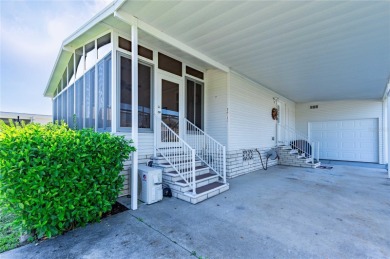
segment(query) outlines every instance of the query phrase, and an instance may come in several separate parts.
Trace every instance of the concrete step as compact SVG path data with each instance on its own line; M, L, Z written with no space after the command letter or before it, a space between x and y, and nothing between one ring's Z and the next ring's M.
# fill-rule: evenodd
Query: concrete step
M182 177L172 168L173 169L165 173L163 170L163 176L162 174L163 180L174 182L182 180ZM210 168L209 167L204 165L200 165L195 168L195 176L197 176L209 173L210 172Z
M190 159L190 156L187 154L175 154L167 155L165 156L165 157L160 154L159 154L155 156L153 156L152 155L151 160L158 161L166 161L166 157L169 159L175 158L176 159L181 159L186 160Z
M312 166L312 168L319 168L317 167L321 166L321 162L316 162L318 163L314 163Z
M201 175L196 177L196 188L200 188L201 187L218 181L219 179L218 175L212 173L208 173L208 174ZM193 189L183 180L172 182L164 180L164 183L169 185L169 186L172 190L179 191L183 193L184 193L189 191Z
M196 204L203 201L207 199L215 196L229 189L229 184L227 183L225 184L221 182L213 182L213 183L200 187L196 189L196 195L193 194L192 191L186 192L182 195L177 196L178 198L193 203L191 204Z
M153 167L157 167L162 169L163 171L163 173L175 172L175 169L168 163L166 164L154 164ZM179 163L181 164L176 164L175 167L179 170L186 170L188 171L192 169L192 165L191 163L187 163L183 164ZM200 161L196 161L195 163L195 167L205 166L204 165L201 161Z
M285 146L278 146L283 150L292 150L292 147L288 145L283 145Z

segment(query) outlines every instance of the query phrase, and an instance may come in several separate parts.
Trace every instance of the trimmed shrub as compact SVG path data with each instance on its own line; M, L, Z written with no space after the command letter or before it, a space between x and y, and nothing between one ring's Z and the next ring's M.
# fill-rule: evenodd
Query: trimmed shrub
M14 125L7 126L4 122L0 120L0 203L11 213L17 215L14 224L18 225L37 238L59 234L78 226L82 226L89 222L99 221L103 213L110 210L123 186L123 177L118 175L123 168L123 163L135 149L128 140L108 133L97 133L90 129L72 130L65 124L61 125L55 124L42 125L38 124Z

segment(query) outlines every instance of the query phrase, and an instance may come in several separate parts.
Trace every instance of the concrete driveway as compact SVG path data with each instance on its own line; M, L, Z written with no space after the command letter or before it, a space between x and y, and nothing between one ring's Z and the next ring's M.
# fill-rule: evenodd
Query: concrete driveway
M39 244L31 244L0 255L1 259L10 258L189 258L193 256L207 258L390 258L390 183L385 170L335 165L333 169L311 169L277 166L230 180L231 190L195 206L173 198L166 198L160 203L148 206L142 205L138 211L127 211L108 218L97 224L93 224Z

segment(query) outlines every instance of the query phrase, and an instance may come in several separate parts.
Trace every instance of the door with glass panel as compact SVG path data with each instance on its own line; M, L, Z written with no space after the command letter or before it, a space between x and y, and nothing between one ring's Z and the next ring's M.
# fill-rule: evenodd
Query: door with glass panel
M157 99L157 116L159 120L164 123L157 123L157 139L159 146L165 147L174 146L178 141L178 137L181 133L182 113L182 107L181 96L183 91L182 88L183 84L181 79L163 74L160 74L157 79L157 88L158 92Z
M203 129L203 83L197 81L189 78L187 78L186 81L186 119L192 124L198 128ZM187 129L189 132L193 130L193 126L187 125Z

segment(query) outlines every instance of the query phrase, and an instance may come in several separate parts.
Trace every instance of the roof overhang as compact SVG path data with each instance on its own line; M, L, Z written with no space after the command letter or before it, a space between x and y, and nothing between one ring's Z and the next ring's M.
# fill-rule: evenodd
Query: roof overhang
M135 1L120 0L111 4L68 38L64 42L48 85L45 91L45 96L52 96L61 76L59 71L63 71L67 62L61 62L69 57L63 47L71 49L80 44L92 35L107 28L107 21L111 19L121 19L130 23L136 19L140 27L164 40L179 47L185 52L189 50L202 55L223 68L231 69L296 102L322 101L350 99L380 99L384 96L390 73L390 2L384 1L361 2L349 1L330 2L320 1L306 2L282 1Z
M61 80L63 73L75 48L79 46L89 39L94 37L100 34L109 28L101 22L109 16L113 15L114 11L118 9L127 0L116 0L111 3L105 8L97 14L76 31L71 35L63 41L56 60L47 85L44 92L44 96L48 97L52 97L58 85Z

